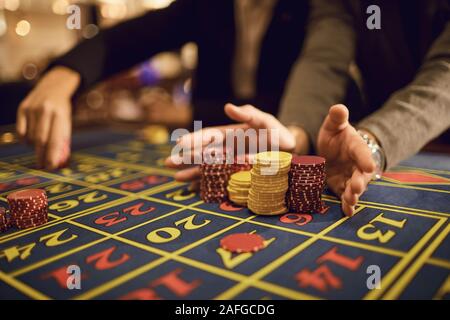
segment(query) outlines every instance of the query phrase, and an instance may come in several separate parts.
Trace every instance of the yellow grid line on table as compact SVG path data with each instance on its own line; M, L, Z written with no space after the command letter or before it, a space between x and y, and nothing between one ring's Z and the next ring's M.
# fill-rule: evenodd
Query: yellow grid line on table
M411 282L414 277L419 271L422 267L427 261L427 260L439 246L446 237L450 232L450 223L446 227L431 243L420 255L415 261L404 273L398 281L394 285L386 294L383 298L386 299L394 299L398 298L403 291Z
M444 190L428 188L414 186L397 184L383 182L379 182L375 181L373 182L371 182L370 185L377 185L390 187L406 189L415 190L427 191L434 192L450 194L450 190Z
M426 262L426 264L428 264L439 267L449 269L450 271L450 260L440 259L442 258L434 258L430 257Z

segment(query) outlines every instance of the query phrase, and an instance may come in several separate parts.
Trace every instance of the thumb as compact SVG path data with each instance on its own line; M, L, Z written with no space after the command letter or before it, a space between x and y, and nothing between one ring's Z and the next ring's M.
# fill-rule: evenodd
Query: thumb
M349 121L349 112L346 106L342 105L335 105L330 108L329 113L325 120L323 124L323 129L331 133L336 133L341 131L346 128L349 124L348 119Z

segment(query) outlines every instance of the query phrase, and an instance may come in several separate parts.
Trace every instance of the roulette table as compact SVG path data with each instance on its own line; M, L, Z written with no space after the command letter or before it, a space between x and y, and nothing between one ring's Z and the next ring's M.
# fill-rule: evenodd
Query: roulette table
M13 143L0 146L0 206L7 207L6 197L10 192L27 188L46 189L49 205L49 221L45 225L25 230L10 229L0 235L0 299L333 299L450 299L450 156L435 154L419 154L387 172L380 181L372 182L360 202L355 217L344 218L337 198L327 190L322 199L330 209L324 214L292 212L276 216L257 216L245 208L226 202L219 204L204 203L188 186L173 179L174 171L164 167L163 160L171 152L171 145L164 143L153 144L132 134L105 128L78 131L73 135L71 160L68 167L51 172L36 169L34 153L29 147ZM220 240L231 233L257 233L265 239L265 248L255 253L232 254L220 247ZM68 281L73 265L79 270L80 288L69 288Z

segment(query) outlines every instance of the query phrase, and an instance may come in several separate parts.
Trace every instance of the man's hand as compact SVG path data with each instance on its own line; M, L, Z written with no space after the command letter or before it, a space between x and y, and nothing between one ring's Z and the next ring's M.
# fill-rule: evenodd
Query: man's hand
M17 116L16 129L18 134L21 138L35 147L36 154L39 167L44 167L47 169L55 169L67 160L70 155L68 148L71 135L71 98L80 82L80 78L79 74L69 69L62 67L56 67L47 73L27 97L23 101L19 107Z
M204 147L211 143L211 129L220 130L225 138L225 131L228 129L236 130L241 129L245 130L251 128L255 129L258 134L258 129L267 129L270 134L270 129L274 129L278 130L280 140L279 143L279 149L285 151L293 151L296 147L297 141L293 134L272 115L264 112L250 105L239 107L230 104L226 104L224 110L228 117L235 121L239 122L238 124L216 127L207 128L191 133L180 138L178 144L186 148L192 148L190 152L194 154L201 152L201 150L193 150L192 146L198 145ZM177 155L166 158L166 166L173 168L186 168L176 173L175 178L179 181L194 181L200 177L200 171L198 166L195 167L176 164L180 162ZM270 141L269 137L266 141Z
M320 130L318 138L318 153L327 159L327 182L332 191L341 198L342 205L342 209L347 216L353 216L356 205L360 197L366 189L373 175L376 166L366 142L361 138L354 127L349 124L349 111L344 105L334 105L330 110Z

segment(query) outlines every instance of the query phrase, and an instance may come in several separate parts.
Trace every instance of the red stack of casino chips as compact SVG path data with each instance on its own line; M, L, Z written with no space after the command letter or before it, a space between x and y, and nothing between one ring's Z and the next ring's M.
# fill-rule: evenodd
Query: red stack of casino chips
M200 194L202 200L208 203L220 203L226 200L227 196L227 191L226 189L230 175L233 173L231 166L226 164L202 164L200 169L201 171Z
M39 226L48 222L48 202L45 190L37 189L27 189L11 193L7 196L10 212L10 217L11 223L20 229L25 229Z
M203 151L203 162L200 166L201 177L200 182L200 195L203 201L210 203L220 203L226 201L227 197L227 191L226 189L230 176L233 172L233 166L229 161L227 164L227 151L221 146L210 146Z
M321 199L321 196L325 186L326 181L325 166L325 159L317 156L293 156L289 176L289 189L286 195L286 202L290 210L296 212L310 212L308 213L321 212L324 210L324 205Z
M0 232L3 232L9 229L10 225L10 221L6 213L6 209L2 207L0 207Z

